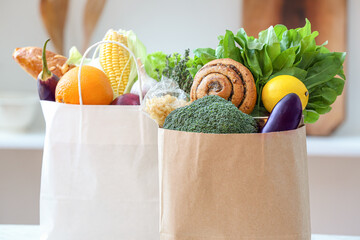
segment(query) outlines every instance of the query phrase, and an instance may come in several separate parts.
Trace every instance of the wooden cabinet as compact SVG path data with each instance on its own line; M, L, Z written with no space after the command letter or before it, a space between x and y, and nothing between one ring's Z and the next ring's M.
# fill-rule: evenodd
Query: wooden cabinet
M321 44L327 40L329 41L328 48L332 51L346 51L347 19L347 0L243 0L243 27L249 35L257 36L258 32L265 29L271 25L275 25L280 23L285 25L289 28L296 28L305 25L305 18L308 18L312 24L312 30L317 30L320 34L316 39L318 44ZM344 121L345 115L345 92L343 95L338 97L336 101L333 105L332 111L327 114L321 116L317 123L313 124L307 126L307 131L309 135L329 135Z

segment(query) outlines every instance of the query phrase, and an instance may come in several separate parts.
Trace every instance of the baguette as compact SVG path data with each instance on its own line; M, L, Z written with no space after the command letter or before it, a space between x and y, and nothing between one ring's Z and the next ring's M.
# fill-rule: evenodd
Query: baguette
M39 74L42 70L42 49L38 47L24 47L22 48L16 48L13 53L13 59L28 73L34 78L37 79ZM65 56L59 55L50 51L46 51L46 58L49 70L53 73L60 78L69 70L76 66L72 65L69 65L66 63L67 59Z

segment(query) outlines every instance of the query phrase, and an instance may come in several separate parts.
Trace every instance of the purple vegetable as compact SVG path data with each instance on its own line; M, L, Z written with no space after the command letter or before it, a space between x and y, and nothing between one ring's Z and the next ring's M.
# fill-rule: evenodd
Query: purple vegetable
M121 95L114 99L111 105L140 105L139 95L130 93L125 94Z
M297 128L301 120L302 114L302 106L301 101L297 94L293 93L289 93L284 97L276 104L271 113L265 125L261 131L263 133L292 130Z
M40 100L55 101L55 91L57 84L59 80L59 77L52 73L48 68L46 58L46 48L47 44L50 40L49 38L45 43L43 48L42 55L43 70L40 73L37 80L38 92Z

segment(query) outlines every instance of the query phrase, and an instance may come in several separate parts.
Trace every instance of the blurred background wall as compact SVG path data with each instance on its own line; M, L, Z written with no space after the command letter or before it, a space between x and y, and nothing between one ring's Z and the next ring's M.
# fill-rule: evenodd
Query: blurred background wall
M218 42L217 36L224 33L226 29L235 31L242 26L242 0L203 0L193 1L189 0L175 1L158 0L150 1L134 0L130 1L118 0L108 0L91 42L101 40L106 31L110 28L119 29L132 29L147 47L148 52L158 51L182 53L186 48L211 47L215 48ZM309 155L309 167L311 198L312 224L314 233L352 234L360 234L360 189L360 155L345 156L340 154L332 155L326 154L328 144L324 143L316 156ZM38 199L42 152L41 148L28 148L6 147L2 146L0 150L0 224L37 224L39 220L38 211ZM0 40L0 92L15 91L25 91L37 95L36 82L15 63L11 57L14 48L26 46L41 46L47 37L40 18L38 6L39 0L19 0L15 1L0 1L0 28L2 33ZM360 0L348 0L348 47L347 70L347 114L345 122L335 133L335 137L349 137L360 138L360 106L360 95L358 91L360 87L360 81L357 75L357 70L360 59L360 48L358 42L360 38L360 29L358 25L360 21ZM82 36L82 11L85 0L72 0L70 4L66 33L65 50L76 44L81 50ZM44 124L39 105L38 113L29 132L44 132ZM5 144L7 139L2 139Z

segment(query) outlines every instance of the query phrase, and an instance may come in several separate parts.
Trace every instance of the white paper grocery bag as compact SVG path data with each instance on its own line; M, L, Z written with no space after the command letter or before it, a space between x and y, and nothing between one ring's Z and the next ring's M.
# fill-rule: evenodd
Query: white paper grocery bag
M145 240L159 239L158 226L159 210L159 204L157 152L157 125L141 111L139 106L114 106L74 105L43 101L41 104L46 123L46 134L44 148L41 184L40 207L40 220L42 239L53 240L138 240Z

